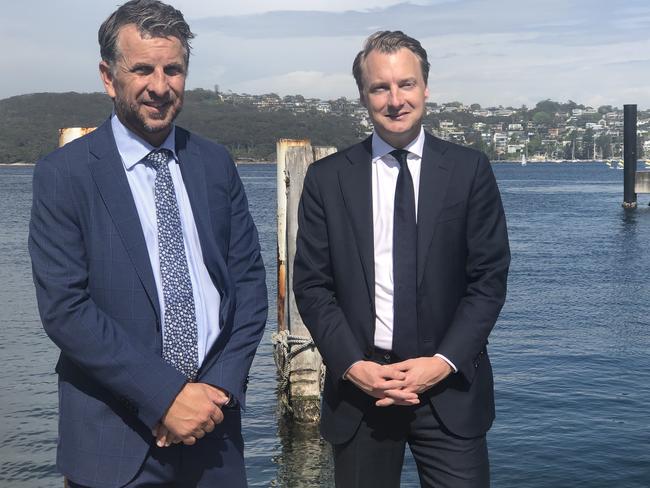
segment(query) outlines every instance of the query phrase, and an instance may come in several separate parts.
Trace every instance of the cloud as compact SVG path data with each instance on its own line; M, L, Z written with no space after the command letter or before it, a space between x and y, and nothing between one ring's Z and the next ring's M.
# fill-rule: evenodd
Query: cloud
M298 12L309 11L332 12L344 12L383 9L393 5L404 3L404 0L310 0L306 2L302 0L240 0L236 2L198 2L194 0L178 0L173 3L175 7L181 10L188 19L197 19L209 17L222 17L237 16L275 12ZM449 0L422 0L408 2L415 4L434 4Z
M239 86L252 80L273 79L286 74L298 72L347 73L350 89L336 96L351 94L355 88L351 73L353 57L360 48L362 38L341 37L337 38L307 37L298 42L288 42L283 39L272 38L264 40L226 36L219 33L212 33L196 38L195 53L190 70L189 86L212 86L217 83L224 89L237 90ZM210 67L215 67L219 73L218 78L206 79L205 75ZM323 98L325 93L331 93L331 88L325 85L315 85L311 92L319 88L323 88ZM262 93L270 91L262 89Z
M350 98L358 96L352 76L346 73L335 73L331 74L315 71L296 71L274 76L244 81L234 86L232 91L243 93L275 93L281 96L287 95L298 94L311 98L334 99L346 93Z
M609 0L546 0L542 2L522 2L518 0L423 0L405 2L397 0L245 0L237 2L198 2L194 0L169 0L183 11L197 35L187 87L221 88L238 91L296 93L323 98L355 97L355 85L350 73L352 61L368 34L381 29L400 29L421 40L433 62L430 80L431 100L511 105L532 104L541 99L607 100L614 104L633 101L650 108L650 96L646 87L650 72L648 33L650 29L650 4L645 0L626 0L615 5ZM5 4L0 21L0 63L7 68L0 90L0 98L35 91L91 91L102 90L97 77L98 49L96 38L98 26L121 0L60 0L56 2L25 0Z

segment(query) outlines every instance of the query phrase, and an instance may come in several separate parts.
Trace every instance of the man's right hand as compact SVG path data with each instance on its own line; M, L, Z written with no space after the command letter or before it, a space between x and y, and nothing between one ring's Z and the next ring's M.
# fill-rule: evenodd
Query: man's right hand
M359 388L366 393L378 399L377 406L386 406L390 404L407 405L414 405L419 403L419 399L417 394L412 392L408 392L402 389L405 385L406 374L391 365L381 365L371 361L358 361L351 366L346 375L346 379L350 380ZM391 390L391 401L380 402L387 397L386 392Z
M216 425L223 421L223 414L219 405L223 403L222 394L213 386L201 383L187 383L176 397L162 419L161 424L168 432L167 439L162 439L163 445L168 442L180 441L187 445L191 445L206 434L214 429Z

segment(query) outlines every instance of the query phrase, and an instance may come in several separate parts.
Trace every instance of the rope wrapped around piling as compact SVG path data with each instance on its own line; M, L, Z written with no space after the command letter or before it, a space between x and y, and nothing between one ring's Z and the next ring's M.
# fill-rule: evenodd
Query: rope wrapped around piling
M274 359L279 376L278 387L283 408L291 414L292 410L288 400L289 392L289 383L292 359L302 352L315 346L312 338L290 334L288 330L273 333L271 338L274 348ZM325 368L323 364L321 368L319 383L321 392L324 384Z

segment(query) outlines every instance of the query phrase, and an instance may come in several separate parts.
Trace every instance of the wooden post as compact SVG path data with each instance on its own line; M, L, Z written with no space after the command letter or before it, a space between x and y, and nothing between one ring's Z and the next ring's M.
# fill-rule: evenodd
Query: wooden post
M338 148L331 146L313 146L313 156L314 162L336 152Z
M313 162L313 152L311 146L288 148L286 159L287 187L287 257L288 271L287 275L289 332L292 345L290 352L297 347L305 348L291 358L289 373L289 399L294 420L304 423L312 423L318 421L320 417L320 380L322 364L321 356L313 343L307 347L311 341L311 337L299 314L292 289L293 273L293 262L296 250L296 236L298 227L297 214L304 179L308 165Z
M286 153L290 147L295 147L310 146L310 140L281 139L276 142L276 150L277 168L276 172L277 190L277 234L278 238L277 245L277 297L278 331L282 331L287 330L287 292L286 270L287 254L286 250L287 196Z
M276 362L281 369L285 391L279 393L288 397L283 402L295 421L302 423L314 423L320 419L320 408L321 380L323 369L322 359L299 315L292 288L293 262L296 250L296 238L298 227L298 208L303 186L304 178L308 167L314 160L335 152L336 148L313 148L308 141L292 141L288 144L283 140L278 143L278 175L283 175L283 178L278 177L278 219L282 218L280 208L284 205L283 213L286 220L284 225L278 221L278 230L279 268L282 257L286 273L278 273L278 310L287 324L274 338L276 350ZM286 309L280 310L280 301L287 297ZM285 196L284 204L280 200L280 195ZM286 250L284 255L280 255L280 249ZM279 354L287 357L278 358Z
M95 127L72 127L70 128L63 128L59 129L59 134L58 147L61 147L69 142L73 140L89 133L95 130Z

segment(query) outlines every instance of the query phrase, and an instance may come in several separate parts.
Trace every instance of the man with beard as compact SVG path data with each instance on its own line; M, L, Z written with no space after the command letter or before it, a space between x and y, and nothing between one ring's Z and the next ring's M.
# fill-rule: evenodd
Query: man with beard
M62 352L56 367L59 377L59 436L57 466L72 487L165 486L246 486L240 411L244 407L247 375L266 320L267 302L264 271L257 234L234 162L223 147L173 125L182 107L192 34L180 11L154 0L133 0L119 7L98 30L101 51L100 76L115 105L111 118L92 133L61 148L39 161L34 172L34 192L29 241L39 309L45 330Z

